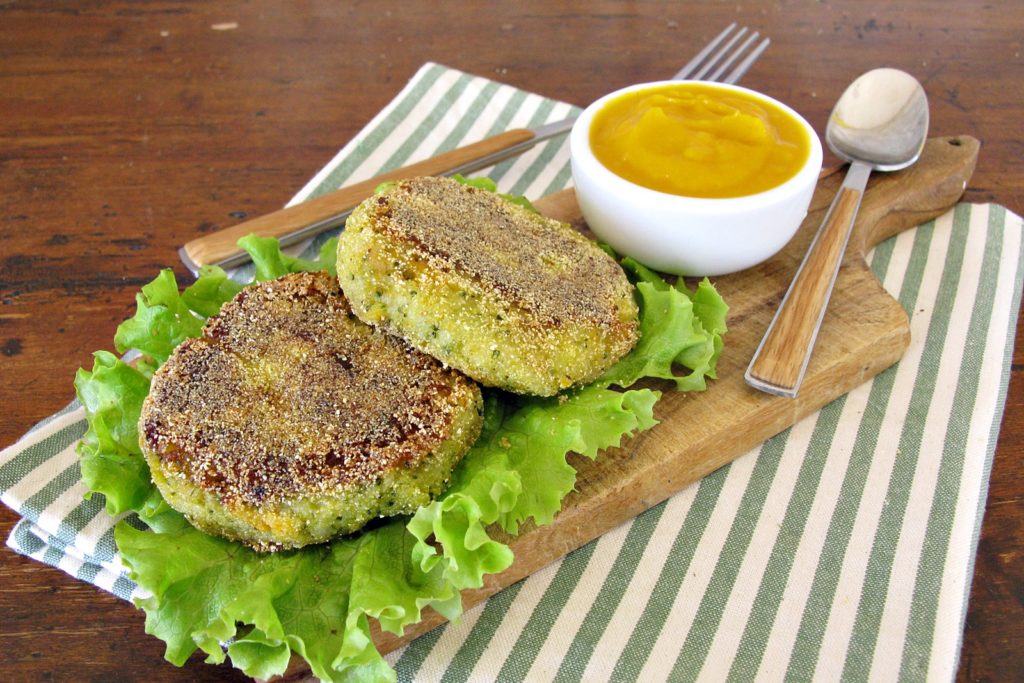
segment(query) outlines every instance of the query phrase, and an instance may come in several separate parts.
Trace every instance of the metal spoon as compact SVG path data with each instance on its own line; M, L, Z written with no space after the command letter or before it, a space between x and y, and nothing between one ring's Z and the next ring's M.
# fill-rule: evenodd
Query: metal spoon
M895 69L881 68L864 73L846 89L830 115L826 131L826 142L836 155L850 163L847 175L745 374L747 383L762 391L792 398L796 396L805 373L862 197L871 171L895 171L911 166L919 157L927 136L929 113L927 98L919 82L907 73Z

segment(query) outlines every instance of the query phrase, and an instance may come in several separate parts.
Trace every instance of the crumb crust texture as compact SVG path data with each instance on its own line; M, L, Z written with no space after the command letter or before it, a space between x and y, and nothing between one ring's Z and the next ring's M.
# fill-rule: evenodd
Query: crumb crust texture
M335 278L326 273L299 273L248 287L206 323L202 336L184 341L155 375L140 418L140 441L155 482L169 504L202 530L240 541L262 551L299 547L356 531L375 517L410 513L443 491L452 470L478 436L483 418L480 388L465 377L396 338L361 322L352 312Z
M338 279L356 314L366 322L386 329L483 384L523 394L547 396L594 379L632 348L638 337L638 312L631 285L619 265L597 245L566 224L542 216L507 201L496 194L444 178L424 177L403 181L361 203L349 219L338 246Z

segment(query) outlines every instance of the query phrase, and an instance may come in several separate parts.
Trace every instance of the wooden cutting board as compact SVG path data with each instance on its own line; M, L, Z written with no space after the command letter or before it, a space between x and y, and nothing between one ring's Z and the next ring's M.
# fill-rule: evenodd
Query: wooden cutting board
M903 172L874 175L865 196L805 380L796 400L773 396L748 388L742 376L843 178L843 169L824 170L807 217L796 236L779 254L760 266L713 281L730 307L727 334L716 379L703 394L679 394L669 385L648 385L664 390L654 412L659 424L616 449L604 450L595 461L570 455L571 463L578 471L577 490L570 494L552 524L542 527L526 524L515 539L498 531L496 535L512 547L516 562L503 573L489 576L482 588L462 593L466 609L648 509L783 430L892 365L902 356L910 341L909 320L904 310L882 287L865 262L865 254L880 241L944 213L960 198L974 169L980 144L976 139L964 136L929 139L919 162ZM585 228L572 190L563 191L534 203L541 212ZM428 609L422 622L409 628L402 638L374 630L374 639L382 652L391 651L443 622L443 617ZM295 658L288 676L300 673L302 663Z

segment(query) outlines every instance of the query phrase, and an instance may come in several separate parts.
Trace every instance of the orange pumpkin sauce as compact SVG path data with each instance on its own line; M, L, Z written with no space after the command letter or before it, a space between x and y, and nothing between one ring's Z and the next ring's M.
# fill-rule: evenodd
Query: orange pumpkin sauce
M610 101L595 114L590 131L590 144L595 155L602 164L621 177L650 189L677 195L705 198L739 197L759 193L782 184L797 174L810 156L810 142L806 130L792 115L770 102L745 93L703 84L681 82L627 93Z

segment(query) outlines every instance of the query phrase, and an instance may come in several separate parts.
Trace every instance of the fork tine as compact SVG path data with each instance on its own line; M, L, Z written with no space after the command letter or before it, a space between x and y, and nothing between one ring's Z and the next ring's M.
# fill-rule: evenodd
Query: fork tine
M716 81L733 84L740 79L770 44L770 39L764 38L724 79L723 74L761 37L759 32L755 32L747 37L738 47L734 47L748 32L748 27L743 27L732 34L737 25L734 21L709 43L673 77L677 80L686 79Z
M722 75L736 60L739 56L743 54L747 49L759 36L759 32L755 31L726 59L709 75L707 76L707 80L712 81L718 81Z
M678 72L673 77L674 80L680 80L688 78L693 72L703 61L728 35L737 25L734 21L728 26L699 52Z
M735 43L747 33L747 28L743 27L724 45L710 57L706 64L696 73L691 77L696 80L711 80L706 78L707 74L732 48Z
M767 48L770 44L770 38L765 37L754 49L722 82L729 84L734 84L739 81L751 66Z

